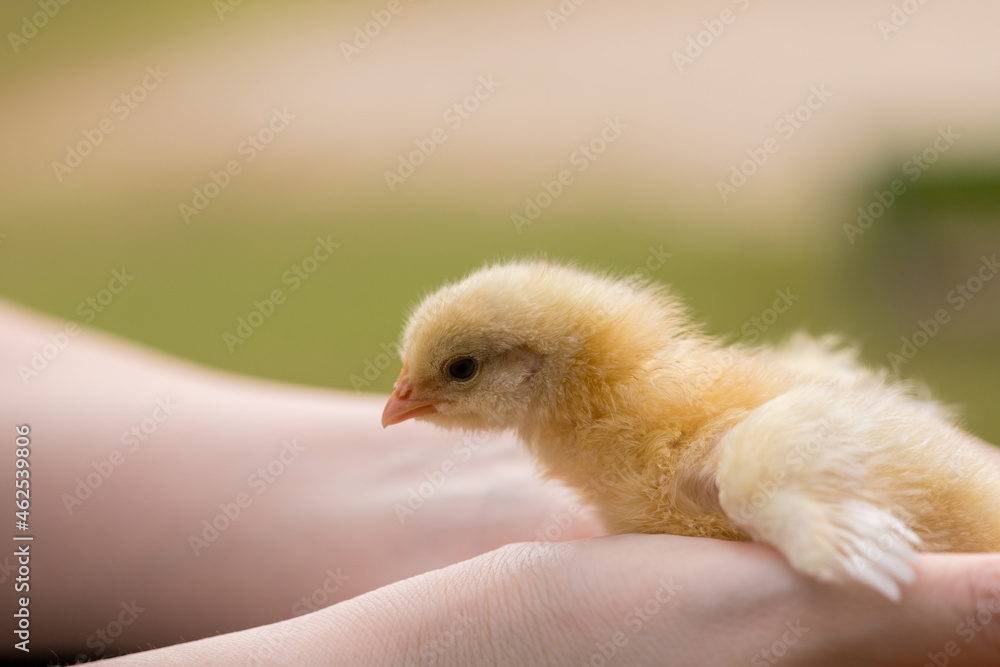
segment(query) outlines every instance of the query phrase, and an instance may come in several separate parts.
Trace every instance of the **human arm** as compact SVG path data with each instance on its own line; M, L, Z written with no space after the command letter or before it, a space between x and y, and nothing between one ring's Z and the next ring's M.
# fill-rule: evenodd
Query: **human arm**
M1000 559L993 555L921 555L916 580L896 606L860 588L821 586L799 576L768 546L658 535L632 535L592 539L600 530L559 488L542 482L511 439L483 440L469 458L455 449L462 437L418 427L385 432L377 425L383 399L304 389L220 375L85 332L25 387L12 370L60 324L1 306L0 347L10 422L32 424L31 469L37 472L32 514L37 541L32 578L34 636L43 655L49 648L97 656L87 639L116 621L123 602L134 600L143 610L102 655L164 645L166 649L123 656L119 664L532 664L598 664L607 650L619 664L769 664L762 650L783 649L782 664L913 664L942 652L954 664L996 664ZM188 539L242 491L253 502L197 556ZM123 460L82 505L68 512L61 497L118 448ZM153 414L157 399L170 396L180 407L132 452L120 435ZM281 455L282 440L295 437L306 448L258 495L247 478ZM455 470L402 522L393 508L451 459ZM298 615L305 596L318 610ZM454 633L463 613L476 620Z

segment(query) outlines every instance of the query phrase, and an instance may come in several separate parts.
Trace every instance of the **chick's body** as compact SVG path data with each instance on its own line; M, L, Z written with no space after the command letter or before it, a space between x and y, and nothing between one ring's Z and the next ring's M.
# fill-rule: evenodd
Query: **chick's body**
M411 316L402 341L404 368L382 420L387 426L415 415L447 427L487 430L514 429L548 475L573 486L597 509L611 532L663 533L768 542L783 552L795 568L823 581L861 580L890 597L898 597L898 582L910 581L913 551L1000 551L1000 475L988 464L974 438L960 430L937 404L916 399L906 388L860 366L851 354L827 342L799 338L779 349L726 346L692 326L680 305L662 289L541 262L523 262L488 267L427 297Z

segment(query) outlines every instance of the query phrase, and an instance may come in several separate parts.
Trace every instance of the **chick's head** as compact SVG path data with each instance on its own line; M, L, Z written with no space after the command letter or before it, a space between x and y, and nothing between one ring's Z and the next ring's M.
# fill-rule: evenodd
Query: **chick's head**
M383 414L383 427L412 418L420 418L448 428L499 430L519 425L554 369L545 359L553 343L548 327L532 316L537 303L538 289L528 272L506 270L482 271L457 284L447 286L425 298L413 312L404 331L401 354L404 366Z
M426 297L413 312L404 330L401 354L404 366L383 414L383 426L418 417L446 427L480 430L521 429L564 413L566 405L608 405L607 393L601 388L628 382L643 375L643 364L657 355L684 323L681 312L666 294L636 279L617 279L539 260L489 266ZM594 389L574 403L573 397L588 387Z

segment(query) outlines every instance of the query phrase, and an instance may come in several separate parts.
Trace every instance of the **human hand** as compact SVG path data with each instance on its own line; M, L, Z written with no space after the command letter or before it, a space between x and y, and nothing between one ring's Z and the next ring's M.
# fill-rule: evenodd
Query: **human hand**
M920 557L917 581L896 604L863 587L822 585L794 572L777 552L765 545L663 535L622 535L560 543L526 543L509 545L458 564L401 581L309 615L272 625L120 659L120 665L183 665L212 655L217 665L528 665L577 666L690 664L719 666L736 665L840 666L845 665L996 665L1000 657L1000 558L990 555L933 554Z
M766 545L660 535L624 535L555 545L526 544L500 549L490 570L505 572L493 603L494 613L481 612L495 624L502 618L502 629L493 628L484 654L487 663L530 664L544 654L546 664L587 665L623 664L766 665L995 665L1000 663L1000 556L933 554L920 556L916 584L906 589L897 605L858 585L821 585L793 571L781 555Z
M595 539L600 527L561 489L540 480L512 438L476 442L425 427L386 432L378 424L383 399L308 390L213 374L83 333L32 393L9 388L11 414L38 427L32 462L50 489L32 507L47 543L32 562L44 584L32 597L33 628L55 648L82 647L87 636L113 618L122 600L136 598L146 611L107 652L201 636L207 639L125 656L120 664L312 665L329 664L742 664L992 665L999 663L1000 555L921 555L917 581L896 606L863 589L819 585L798 575L768 546L661 535L626 535ZM211 547L196 558L186 542L191 532L291 435L308 447ZM183 406L71 516L59 497L117 442L117 435L167 393ZM0 348L11 360L46 336L53 326L1 309ZM348 580L310 614L295 605L320 587L329 568L340 569ZM394 508L449 462L444 481L402 522ZM478 444L470 457L459 452Z

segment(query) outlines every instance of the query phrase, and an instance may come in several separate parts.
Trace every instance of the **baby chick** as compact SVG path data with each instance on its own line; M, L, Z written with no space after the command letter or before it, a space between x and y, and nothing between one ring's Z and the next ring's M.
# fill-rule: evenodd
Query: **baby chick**
M426 297L409 318L402 339L403 368L382 416L383 427L416 417L449 428L495 431L514 429L546 474L575 488L594 505L610 531L660 533L758 541L775 546L798 571L824 582L860 581L896 600L902 583L912 582L915 551L1000 551L1000 473L986 461L981 442L959 429L943 409L881 373L869 371L828 339L814 341L801 337L778 349L725 345L693 326L681 305L663 288L634 279L619 280L540 260L491 265Z

